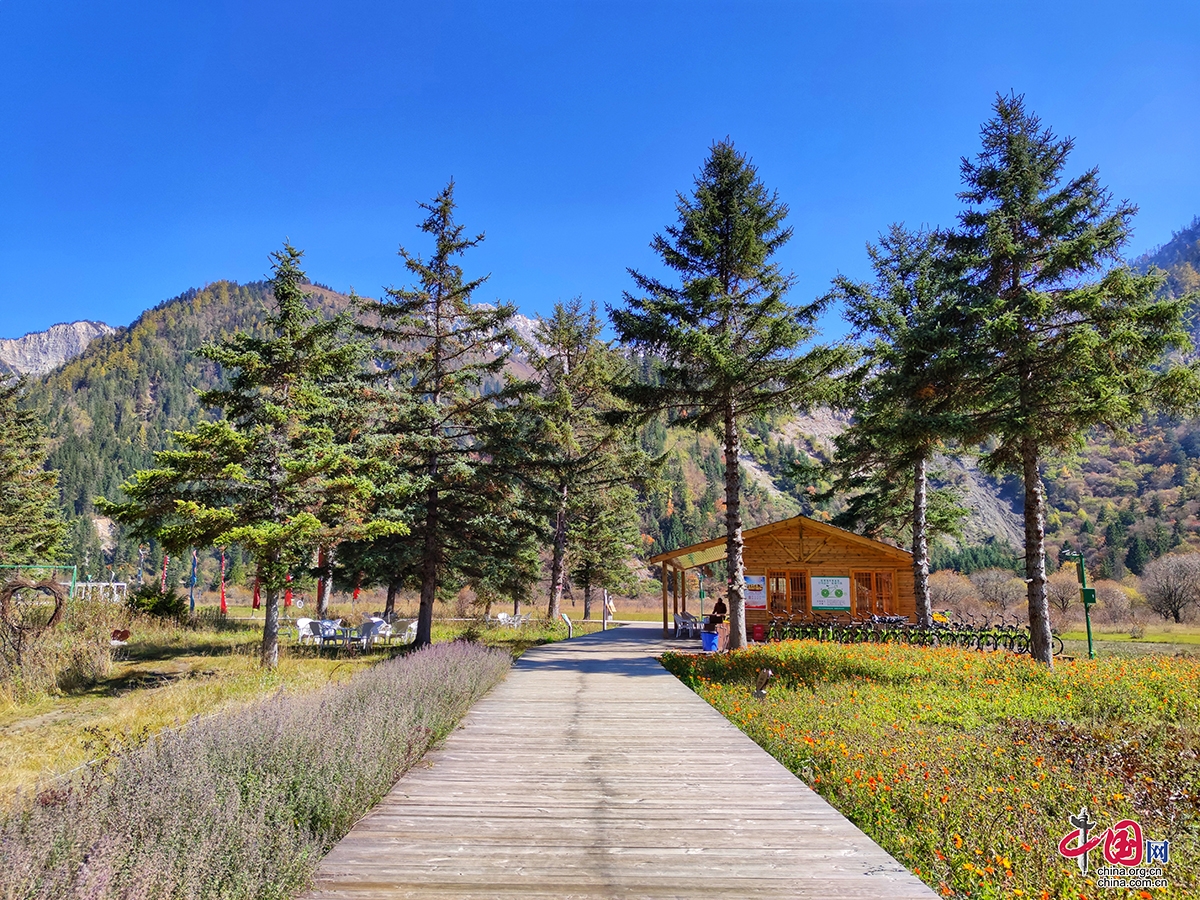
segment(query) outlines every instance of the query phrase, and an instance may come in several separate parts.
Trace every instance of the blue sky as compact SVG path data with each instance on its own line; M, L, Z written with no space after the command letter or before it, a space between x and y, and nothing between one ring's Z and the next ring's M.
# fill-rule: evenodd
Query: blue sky
M411 3L128 2L0 0L0 336L11 337L82 317L126 325L149 306L210 280L258 280L285 236L306 251L310 278L376 296L381 286L406 283L396 247L423 251L415 203L456 179L460 221L488 238L465 262L468 274L492 273L478 299L509 299L530 315L572 295L614 304L629 285L626 266L657 271L647 243L674 217L674 193L688 190L712 140L730 135L790 207L795 236L781 258L798 275L797 301L821 294L836 273L866 275L864 245L890 223L950 225L957 211L958 159L978 150L978 130L997 91L1017 91L1054 131L1076 138L1072 172L1096 165L1109 189L1141 206L1131 253L1159 245L1200 212L1200 3L683 2Z

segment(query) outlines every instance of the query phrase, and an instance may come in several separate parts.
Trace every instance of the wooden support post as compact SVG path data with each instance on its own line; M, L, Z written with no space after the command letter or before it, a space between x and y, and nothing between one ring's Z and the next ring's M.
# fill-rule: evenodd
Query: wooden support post
M672 596L672 606L674 614L678 614L679 610L679 597L678 582L679 570L673 569L672 580L671 578Z
M662 603L663 627L663 638L669 637L668 622L668 587L669 569L668 564L664 561L661 566Z

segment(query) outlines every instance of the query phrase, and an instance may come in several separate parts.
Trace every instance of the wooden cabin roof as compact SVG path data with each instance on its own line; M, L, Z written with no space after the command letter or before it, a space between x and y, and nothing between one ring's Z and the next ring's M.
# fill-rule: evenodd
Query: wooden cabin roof
M892 556L907 565L911 564L911 552L802 515L798 515L787 519L744 530L743 542L774 535L778 537L792 529L815 536L821 536L864 547L883 554ZM649 562L667 564L680 569L689 569L708 564L725 558L726 537L721 537L663 553L650 558Z

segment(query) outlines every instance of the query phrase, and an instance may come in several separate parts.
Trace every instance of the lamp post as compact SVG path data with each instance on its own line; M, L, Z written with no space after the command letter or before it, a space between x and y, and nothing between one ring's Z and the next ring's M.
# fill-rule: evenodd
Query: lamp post
M1084 608L1088 647L1088 659L1096 659L1095 655L1090 620L1090 606L1096 602L1096 592L1094 588L1088 588L1084 556L1082 552L1070 551L1065 551L1060 555L1064 559L1071 560L1076 563L1077 571L1077 577L1081 587L1081 597Z

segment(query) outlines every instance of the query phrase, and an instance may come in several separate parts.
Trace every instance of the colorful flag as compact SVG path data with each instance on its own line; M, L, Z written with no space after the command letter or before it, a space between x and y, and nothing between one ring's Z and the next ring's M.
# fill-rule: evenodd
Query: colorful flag
M257 611L260 607L260 576L256 571L256 574L253 586L252 608Z
M287 586L285 590L284 603L285 608L290 606L291 608L293 596L291 585L293 578L290 573L286 575Z
M362 577L363 577L362 573L360 572L357 577L352 597L353 600L358 600L360 594Z
M195 608L195 599L194 595L197 582L198 566L198 552L194 548L192 556L192 564L191 573L189 581L189 611L194 614Z

